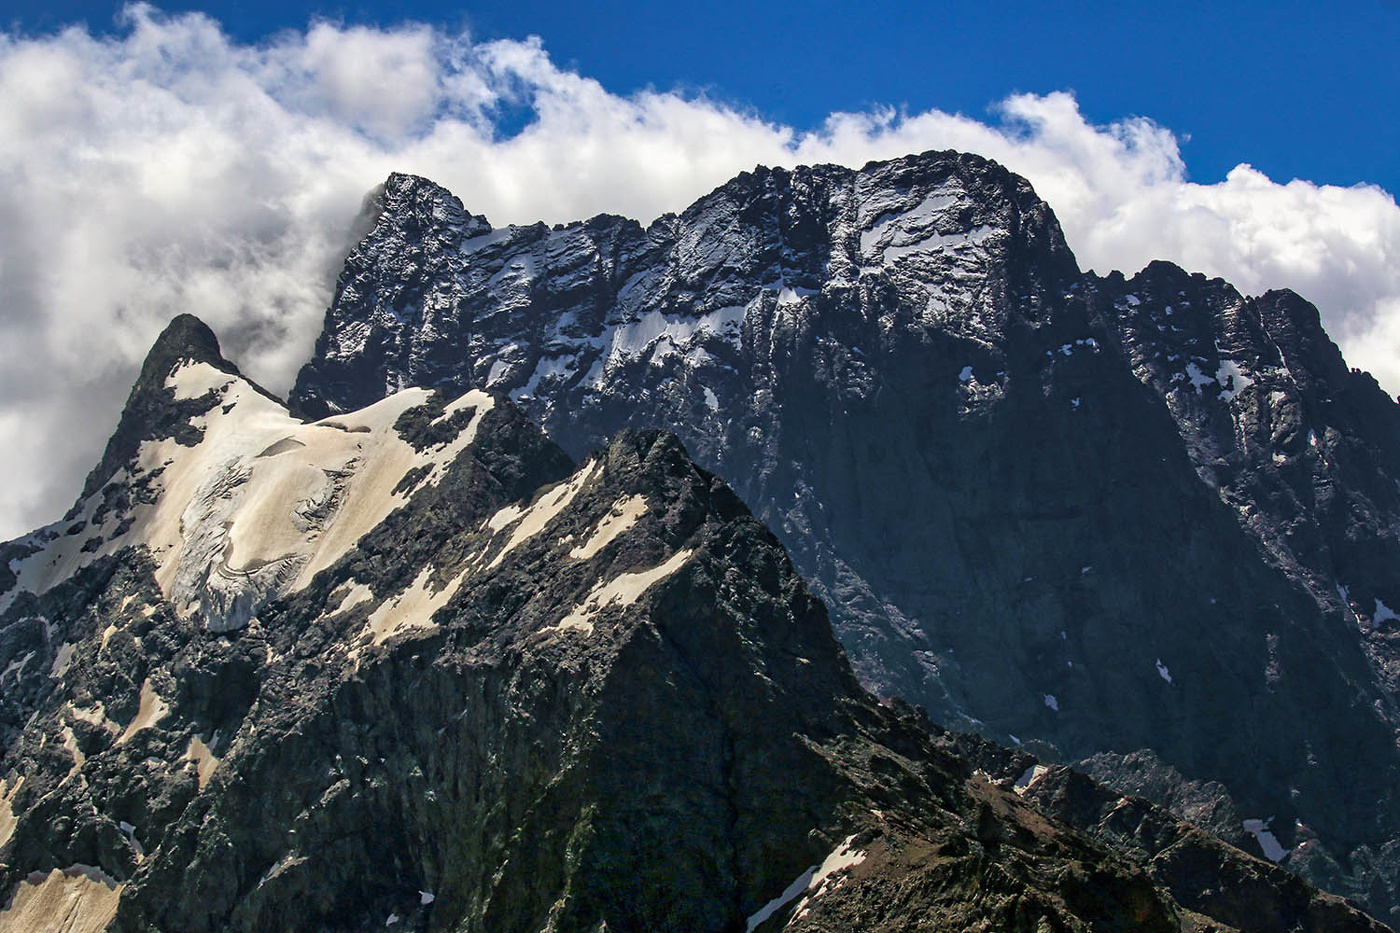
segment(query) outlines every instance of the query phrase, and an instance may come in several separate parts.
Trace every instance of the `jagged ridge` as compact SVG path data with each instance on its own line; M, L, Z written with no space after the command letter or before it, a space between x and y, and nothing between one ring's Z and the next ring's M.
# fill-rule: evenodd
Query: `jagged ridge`
M61 902L89 930L482 929L490 930L868 928L1130 929L1219 929L1240 914L1237 905L1203 898L1192 866L1233 871L1270 910L1262 929L1377 929L1366 917L1244 854L1208 843L1204 857L1114 851L1027 805L1009 785L971 770L962 741L930 729L907 705L882 706L859 689L816 601L773 538L724 484L692 463L674 435L625 431L577 466L503 398L454 400L409 390L391 429L412 452L453 449L453 457L404 472L402 502L318 573L271 596L243 628L214 633L161 592L156 552L139 539L0 609L0 661L29 653L5 670L0 884L13 893L0 927L32 922L45 905ZM199 448L218 443L216 415L237 419L244 405L270 418L263 399L203 359L166 373L177 395L205 399ZM252 433L247 451L269 459L309 457L316 446L271 445ZM1130 805L1141 826L1197 839L1142 803ZM180 490L155 478L156 506ZM378 416L343 412L339 431ZM976 745L989 767L1007 770L995 751Z
M1349 373L1309 305L1287 292L1246 301L1224 284L1155 265L1130 282L1080 275L1051 212L1023 180L975 156L932 152L856 170L827 166L745 173L684 211L646 226L606 215L581 224L492 229L436 185L404 175L390 178L377 224L349 256L313 360L299 377L293 403L306 410L363 403L403 384L459 389L482 382L513 397L575 456L624 426L675 429L700 463L726 477L776 532L832 611L837 631L866 683L925 705L935 717L1009 741L1036 739L1042 752L1065 759L1149 749L1189 783L1227 787L1241 816L1267 820L1308 875L1387 912L1397 907L1396 740L1397 602L1394 406L1365 376Z

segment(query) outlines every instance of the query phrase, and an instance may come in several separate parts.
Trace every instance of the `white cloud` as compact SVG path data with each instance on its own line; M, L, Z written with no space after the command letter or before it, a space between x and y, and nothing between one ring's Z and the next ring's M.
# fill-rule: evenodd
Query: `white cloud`
M479 43L422 26L373 29L319 22L253 46L234 43L202 15L165 16L146 6L132 6L121 36L101 39L77 28L42 38L0 35L0 469L0 539L20 533L62 513L98 455L146 348L171 315L192 310L216 328L229 355L270 388L285 389L310 350L362 196L392 170L432 176L494 222L567 221L606 211L648 219L676 209L754 164L859 163L934 147L982 152L1027 176L1055 209L1083 267L1132 271L1157 257L1230 279L1248 293L1288 285L1316 302L1354 365L1367 366L1394 392L1400 382L1400 208L1380 189L1276 183L1244 165L1213 186L1190 183L1173 133L1140 117L1101 127L1086 122L1070 94L1012 96L992 123L939 112L834 114L816 131L802 133L698 96L660 92L618 96L591 79L556 67L538 40ZM525 111L535 119L508 138L496 129L501 118Z

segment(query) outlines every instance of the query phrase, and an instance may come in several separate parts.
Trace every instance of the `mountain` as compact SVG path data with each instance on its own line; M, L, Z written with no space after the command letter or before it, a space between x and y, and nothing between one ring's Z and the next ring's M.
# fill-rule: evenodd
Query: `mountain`
M65 520L4 546L0 611L0 931L563 930L1159 930L1382 930L1357 909L1155 807L1024 753L933 727L908 703L879 701L860 688L825 614L774 537L719 478L695 465L672 433L626 430L575 462L503 395L405 388L363 408L304 423L237 372L200 321L182 316L156 342L101 463Z
M374 197L366 236L349 254L314 354L292 391L291 408L313 418L356 408L413 385L455 393L479 386L510 397L574 458L624 428L673 430L702 466L727 479L777 535L822 600L861 680L876 692L922 705L935 720L1079 766L1117 788L1152 797L1400 923L1400 693L1400 593L1397 407L1366 374L1349 370L1310 304L1288 291L1247 299L1227 284L1156 262L1132 278L1081 273L1050 210L1019 177L977 156L935 152L866 166L755 170L648 226L610 215L568 225L495 228L425 179L395 174Z

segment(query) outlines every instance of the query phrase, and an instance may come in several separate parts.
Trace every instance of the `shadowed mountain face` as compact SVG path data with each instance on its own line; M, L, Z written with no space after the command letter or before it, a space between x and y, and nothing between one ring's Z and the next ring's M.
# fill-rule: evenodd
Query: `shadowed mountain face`
M1153 806L977 738L943 733L903 702L881 703L859 687L825 615L775 539L722 481L694 464L673 434L626 431L575 463L502 395L404 390L363 408L304 424L238 374L199 321L178 319L153 350L107 454L67 519L5 546L0 599L0 931L91 931L500 930L1156 930L1381 930L1351 906Z
M1081 760L1098 777L1214 820L1213 829L1391 917L1400 902L1400 753L1397 749L1400 616L1400 409L1364 374L1349 371L1308 303L1288 292L1244 299L1227 284L1156 263L1130 279L1080 274L1050 210L1019 177L973 155L931 153L853 170L829 166L748 173L649 227L608 215L561 227L492 227L430 181L395 174L378 194L375 226L348 258L313 359L297 379L292 408L315 417L363 406L407 386L506 393L576 458L624 427L674 430L700 464L726 478L778 536L830 614L858 676L876 692L922 704L935 720L1068 761Z

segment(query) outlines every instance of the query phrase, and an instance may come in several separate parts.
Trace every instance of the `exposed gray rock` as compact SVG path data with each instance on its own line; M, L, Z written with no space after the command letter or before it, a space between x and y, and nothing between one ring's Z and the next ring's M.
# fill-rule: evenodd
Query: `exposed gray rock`
M973 155L930 153L852 170L830 166L749 172L650 227L607 215L574 225L492 228L431 182L397 174L387 182L375 226L349 256L314 357L299 377L292 404L312 414L363 405L404 384L506 392L575 457L624 427L673 429L701 464L727 478L778 535L831 614L859 676L875 691L920 703L939 721L1034 747L1062 761L1147 749L1194 786L1222 783L1245 819L1269 818L1286 850L1305 834L1339 866L1325 881L1396 920L1400 820L1395 606L1400 602L1395 556L1398 409L1365 375L1350 373L1304 301L1286 292L1246 301L1227 287L1156 264L1131 281L1080 274L1051 212L1023 180Z
M576 465L506 399L474 393L455 401L410 389L392 423L405 478L373 487L396 505L319 572L269 597L243 627L217 634L163 592L161 554L139 538L110 553L86 552L40 593L26 589L28 564L0 617L0 891L0 930L57 893L88 929L145 931L416 930L933 930L1232 929L1246 896L1269 930L1380 930L1359 911L1140 802L1138 826L1191 842L1155 848L1111 821L1074 822L1113 793L1057 771L1023 795L997 774L1016 753L933 728L907 703L882 704L860 689L819 603L776 541L723 482L694 464L673 434L624 431ZM264 403L237 384L213 390L208 411L180 416L207 426L192 452L228 442L216 417ZM341 456L335 445L297 447L248 434L246 456ZM383 410L337 416L344 432L382 439ZM156 509L173 496L209 502L208 489L174 482L150 486ZM64 551L62 535L16 550L18 563ZM230 501L224 516L236 532L250 504ZM269 479L254 472L240 484L249 498ZM1219 877L1241 878L1237 898L1215 886Z

